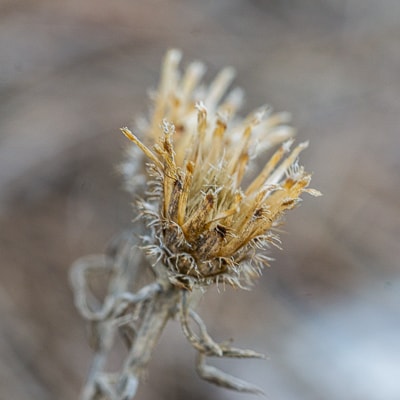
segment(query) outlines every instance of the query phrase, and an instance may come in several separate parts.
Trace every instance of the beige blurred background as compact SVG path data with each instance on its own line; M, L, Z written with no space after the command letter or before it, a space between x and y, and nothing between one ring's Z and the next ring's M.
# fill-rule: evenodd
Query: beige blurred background
M396 0L222 0L208 1L114 0L0 0L0 395L0 399L76 399L92 355L85 336L85 325L74 308L68 281L68 266L79 256L104 250L110 238L130 226L132 215L129 196L122 190L122 181L115 168L121 160L126 142L118 130L148 109L147 87L156 86L160 61L169 46L183 49L185 63L198 58L209 64L208 77L227 64L237 68L237 83L247 91L247 111L268 101L277 110L291 111L300 140L311 139L311 146L302 157L303 164L314 173L313 186L324 192L323 198L306 197L303 205L288 216L283 237L284 251L271 250L276 260L252 292L230 291L219 294L211 290L202 302L202 314L216 340L235 338L235 344L270 354L269 361L236 360L214 361L217 365L262 387L271 400L400 400L400 178L400 3ZM178 324L173 322L165 332L150 367L147 383L141 386L137 399L250 399L254 396L233 393L201 381L194 372L194 352L181 335Z

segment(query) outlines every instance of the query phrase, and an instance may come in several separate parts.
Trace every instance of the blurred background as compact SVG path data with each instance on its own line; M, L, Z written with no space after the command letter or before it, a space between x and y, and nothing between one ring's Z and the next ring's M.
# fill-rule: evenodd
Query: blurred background
M261 386L271 400L400 400L400 271L399 267L400 211L400 3L396 0L219 0L215 1L107 0L0 0L0 399L76 399L93 355L86 341L85 324L74 308L68 280L69 264L82 255L103 252L111 238L131 225L131 198L122 190L122 179L116 171L126 145L118 127L132 124L134 117L146 112L149 102L146 89L156 86L161 60L167 48L176 47L184 50L184 64L198 58L208 64L208 79L226 64L237 68L237 82L248 94L245 112L267 102L279 111L291 111L300 141L310 139L311 146L302 156L302 163L314 173L312 186L324 192L323 198L306 197L302 206L288 215L282 240L285 251L271 250L276 259L252 292L209 290L200 307L212 335L219 341L234 337L236 346L249 347L269 355L269 360L210 360L227 371ZM255 397L221 389L199 380L194 369L194 352L184 339L177 322L169 324L149 368L148 380L141 386L137 399L250 399Z

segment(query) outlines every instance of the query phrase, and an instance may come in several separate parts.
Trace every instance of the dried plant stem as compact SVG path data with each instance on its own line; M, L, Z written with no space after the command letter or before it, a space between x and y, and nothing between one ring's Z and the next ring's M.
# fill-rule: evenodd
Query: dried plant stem
M154 349L163 330L168 320L175 314L179 297L179 290L171 286L167 289L159 292L155 296L146 306L145 314L135 340L125 361L117 387L118 398L122 400L129 400L135 395L138 382L140 377L146 369Z
M265 358L262 354L249 350L236 349L225 343L220 344L214 341L208 333L205 324L197 313L192 309L194 295L186 290L173 285L167 279L162 265L158 264L151 269L155 274L155 280L134 293L130 289L136 274L139 249L129 240L113 252L115 256L91 256L82 258L75 263L71 271L71 282L74 290L76 306L83 316L90 322L91 334L90 340L95 353L89 374L81 396L82 400L129 400L134 398L140 381L146 370L155 348L167 322L178 314L184 335L198 352L197 371L202 378L208 381L233 390L254 393L262 393L259 388L229 375L213 367L206 364L206 357ZM122 336L128 348L128 353L124 360L122 368L116 373L106 372L107 361L118 334ZM107 295L101 305L97 304L89 288L88 282L94 273L105 272L111 272ZM190 322L195 324L197 332L192 329Z

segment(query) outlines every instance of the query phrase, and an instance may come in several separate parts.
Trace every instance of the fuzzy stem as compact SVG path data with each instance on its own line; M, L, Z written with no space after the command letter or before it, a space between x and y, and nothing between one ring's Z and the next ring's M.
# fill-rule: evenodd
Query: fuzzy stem
M117 387L118 399L123 400L129 400L133 398L136 392L141 374L145 371L160 336L167 322L176 312L180 289L170 286L157 294L147 305L144 317L128 356L125 361Z

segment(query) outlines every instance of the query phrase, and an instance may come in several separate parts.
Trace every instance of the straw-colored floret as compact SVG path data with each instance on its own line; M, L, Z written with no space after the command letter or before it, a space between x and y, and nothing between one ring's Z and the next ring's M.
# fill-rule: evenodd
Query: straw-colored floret
M146 239L148 252L157 256L167 269L170 281L178 286L190 288L194 285L205 285L215 282L222 282L237 286L246 286L260 274L262 268L269 260L264 250L270 244L279 244L279 239L273 231L285 211L294 208L303 192L318 195L317 191L307 188L311 178L297 162L300 152L308 146L305 142L291 150L293 129L287 125L289 118L286 113L272 114L269 107L260 108L245 118L239 118L236 113L242 102L242 92L238 88L226 94L234 74L232 69L228 68L221 71L209 87L199 86L204 69L203 65L197 62L189 65L182 77L178 68L181 55L176 49L167 53L151 119L140 139L127 128L121 130L145 155L148 163L147 172L152 178L147 187L148 195L138 203L143 215L149 219L153 232ZM257 174L251 178L246 173L250 162L257 157L262 158L268 149L276 145L280 146Z

